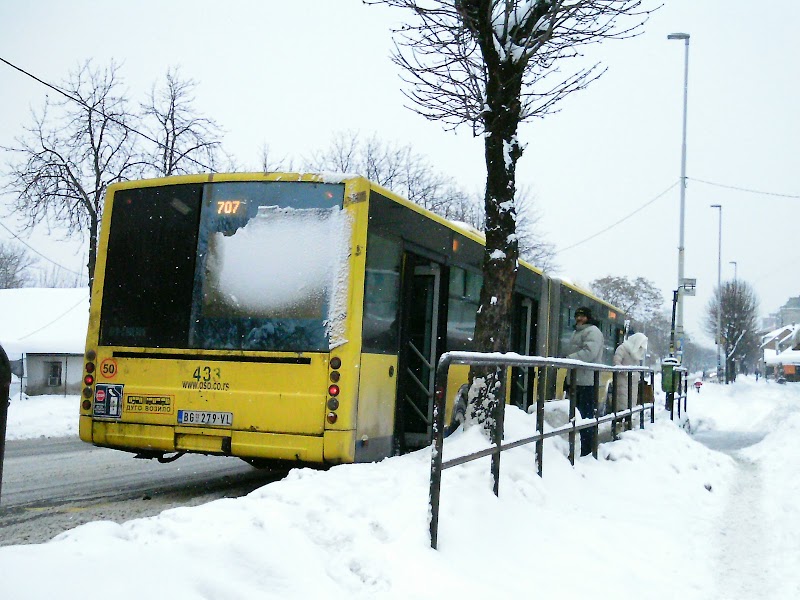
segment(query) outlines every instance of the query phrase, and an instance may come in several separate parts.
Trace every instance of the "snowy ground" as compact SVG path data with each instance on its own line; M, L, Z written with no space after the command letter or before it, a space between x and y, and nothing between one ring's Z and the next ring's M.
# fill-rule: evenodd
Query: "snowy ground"
M19 380L13 376L9 392L11 403L9 407L6 440L28 439L42 436L51 437L78 436L78 416L80 398L76 395L49 395L28 397L20 394Z
M119 599L154 597L184 599L437 598L599 598L800 599L800 513L797 499L800 495L800 385L782 385L742 378L733 386L705 385L700 394L690 392L689 425L681 427L662 412L646 430L624 433L621 440L601 447L601 460L581 458L573 469L568 463L563 439L546 441L543 479L536 476L533 445L503 454L499 499L492 495L488 458L444 472L438 552L430 549L427 533L429 450L374 464L340 466L323 473L302 469L243 498L220 500L199 507L171 509L156 517L122 523L94 522L63 533L44 545L0 547L0 598L84 598L89 588ZM11 403L8 437L74 434L78 398L50 397ZM461 455L485 443L475 429L451 436L445 447L446 457ZM509 408L505 433L509 440L533 433L534 417Z

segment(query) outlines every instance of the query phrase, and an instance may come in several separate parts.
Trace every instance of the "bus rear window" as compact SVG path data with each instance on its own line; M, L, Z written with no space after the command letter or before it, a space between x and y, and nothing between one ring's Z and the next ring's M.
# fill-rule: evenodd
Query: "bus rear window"
M208 349L291 351L324 351L342 341L350 228L343 206L344 185L306 182L224 182L119 191L114 203L102 314L101 344ZM169 199L180 191L193 200L181 202L188 210L169 211ZM129 279L127 288L120 285L122 278ZM109 287L119 291L108 296Z
M114 195L105 269L100 328L100 344L107 345L146 347L183 347L187 344L202 192L203 185L195 184L120 190Z
M189 342L192 348L288 351L327 351L332 343L337 285L347 283L341 274L347 263L350 229L343 208L343 185L288 182L230 182L206 186L201 212Z

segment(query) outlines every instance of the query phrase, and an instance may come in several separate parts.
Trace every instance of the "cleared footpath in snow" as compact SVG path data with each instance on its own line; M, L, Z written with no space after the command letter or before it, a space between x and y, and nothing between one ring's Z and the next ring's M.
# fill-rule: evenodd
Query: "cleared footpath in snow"
M800 598L797 566L800 562L800 512L797 498L800 493L797 436L800 431L800 395L794 385L783 386L762 380L757 383L751 378L741 378L735 384L727 386L704 386L704 390L714 391L709 397L689 396L695 411L690 411L689 419L696 439L712 449L729 455L735 463L724 510L716 527L717 534L713 562L720 598L732 599L777 598Z

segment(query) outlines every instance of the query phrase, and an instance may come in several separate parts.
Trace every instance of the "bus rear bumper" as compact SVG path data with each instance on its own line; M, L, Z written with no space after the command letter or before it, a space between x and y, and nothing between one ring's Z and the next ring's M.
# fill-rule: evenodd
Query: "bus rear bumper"
M259 458L302 463L331 464L354 462L354 431L325 431L323 436L299 435L203 428L193 428L92 420L89 416L80 416L79 434L82 440L96 445L138 452L145 451L169 453L179 451L213 454L231 455L244 458Z

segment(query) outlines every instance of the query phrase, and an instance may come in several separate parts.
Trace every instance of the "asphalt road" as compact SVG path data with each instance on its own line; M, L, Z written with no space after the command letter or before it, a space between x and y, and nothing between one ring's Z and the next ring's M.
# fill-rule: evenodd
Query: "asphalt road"
M283 475L253 468L239 459L188 454L171 463L163 464L153 460L134 459L132 454L95 447L72 438L44 438L6 442L2 487L0 499L0 545L42 543L62 532L89 521L106 520L121 522L135 518L155 515L168 508L197 505L219 498L240 496L278 479Z

